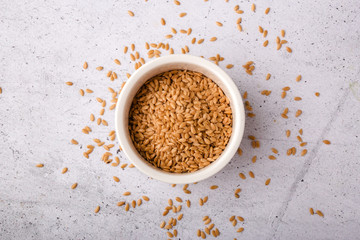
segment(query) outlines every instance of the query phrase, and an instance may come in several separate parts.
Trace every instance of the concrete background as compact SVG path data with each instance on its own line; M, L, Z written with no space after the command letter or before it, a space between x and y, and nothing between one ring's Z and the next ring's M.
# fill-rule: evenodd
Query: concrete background
M160 222L176 215L161 216L169 198L180 197L192 200L192 208L183 207L184 218L175 226L179 233L177 239L197 239L196 230L205 228L201 218L208 214L221 233L219 239L344 239L360 239L360 164L360 79L360 6L357 0L339 1L307 0L293 1L256 0L257 13L250 12L252 1L182 1L179 7L171 1L45 1L2 1L0 13L0 86L3 90L0 99L0 239L167 239L166 230L159 228ZM214 177L189 187L193 194L185 195L181 186L174 187L148 178L133 168L110 167L100 160L103 149L97 147L88 160L81 155L93 138L105 139L113 127L114 112L108 110L110 98L107 87L118 89L126 78L125 73L134 71L134 63L122 52L124 46L135 42L137 51L148 61L144 41L159 43L168 41L177 54L187 44L191 54L208 58L218 53L226 59L220 65L234 80L242 93L246 90L256 118L247 118L245 135L241 145L244 154L233 158L230 164ZM95 97L101 97L109 101L104 117L109 123L109 127L99 126L89 121L90 112L98 116L101 108ZM119 201L136 199L145 194L152 200L128 212L115 204ZM286 38L294 51L291 55L283 48L277 52L274 40L282 28L286 30ZM296 134L301 127L304 131L303 138L307 143L308 155L301 157ZM246 12L242 15L244 32L237 31L235 24L239 15L232 10L237 3ZM170 27L194 30L190 36L178 33L171 41L164 38L170 31ZM252 59L256 66L253 76L246 75L241 65ZM258 31L259 24L268 30L269 47L262 47L263 38ZM245 221L234 228L228 220L231 215L243 216ZM260 149L252 149L248 135L255 135L261 143ZM115 70L120 78L113 82L104 76L108 70ZM324 218L309 215L309 207L321 210L325 214ZM280 151L276 161L267 158L273 146ZM295 157L286 157L286 150L294 145L298 151ZM92 88L94 93L81 97L78 92L80 88ZM256 177L243 180L237 174L253 171ZM285 99L279 97L284 86L292 87ZM189 43L193 37L206 39L202 45ZM209 196L208 202L201 208L198 203L199 197ZM279 116L285 107L289 108L289 119L283 119ZM88 135L82 134L81 129L88 125L94 130ZM234 198L234 189L242 188L239 199ZM269 97L259 94L264 89L273 91ZM300 118L293 117L297 109L304 110ZM82 70L83 61L89 61L89 70ZM77 146L69 144L72 137L81 143ZM167 26L160 26L160 17L166 18ZM113 63L114 58L119 58L123 65L118 66ZM123 191L132 191L132 196L122 197ZM329 139L333 144L324 146L322 139ZM292 131L291 137L287 139L284 132L288 129ZM121 163L130 163L120 152ZM94 70L100 64L106 69L101 72ZM293 101L294 96L301 96L304 100L297 102ZM259 158L254 165L250 160L255 154ZM212 191L208 188L216 183L220 188ZM45 168L35 168L36 163L45 163ZM300 73L303 77L301 83L294 80ZM67 174L60 174L63 167L69 167ZM234 69L225 69L226 64L235 64ZM268 177L272 179L268 187L263 184ZM95 215L94 210L97 205L101 206L100 212ZM120 177L120 184L113 181L112 176ZM79 186L74 190L69 188L75 181ZM246 229L241 233L235 232L241 225ZM221 21L225 26L217 27L214 21ZM269 81L264 80L268 72L273 75ZM187 12L187 17L178 17L179 12ZM217 42L209 42L209 37L218 37ZM127 10L133 10L135 17L129 17ZM269 15L263 13L267 7L271 8ZM74 82L74 86L64 85L68 81ZM320 97L314 95L318 90Z

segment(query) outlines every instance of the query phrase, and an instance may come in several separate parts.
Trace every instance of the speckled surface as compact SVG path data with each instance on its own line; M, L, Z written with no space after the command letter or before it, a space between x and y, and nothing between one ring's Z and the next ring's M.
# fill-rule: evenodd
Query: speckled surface
M171 213L165 217L161 216L169 198L179 196L192 202L190 210L183 204L183 218L175 227L178 231L178 239L197 239L196 230L205 228L201 218L208 214L221 233L219 239L337 239L360 239L360 162L360 85L359 81L360 65L360 6L357 1L303 1L291 2L262 0L256 1L257 13L250 13L251 3L246 1L183 1L179 7L171 1L52 1L4 1L0 13L0 86L4 90L0 97L0 239L167 239L166 231L159 227L160 222L178 215ZM113 112L108 110L110 98L107 87L119 88L127 72L132 73L135 65L122 52L125 45L136 43L136 50L148 61L143 41L156 42L169 42L177 54L187 44L192 55L211 57L219 53L226 59L220 64L234 80L242 93L248 91L248 99L254 110L256 118L247 118L245 134L241 147L245 154L237 156L219 174L196 185L190 184L191 195L184 194L181 186L172 187L168 184L149 179L135 169L112 167L103 163L99 158L104 151L97 147L88 161L81 154L94 137L105 140L113 125ZM99 126L89 121L90 112L98 115L101 108L94 97L101 97L109 101L104 117L109 123L109 127ZM128 212L115 204L119 201L136 199L145 194L152 200ZM276 51L274 39L282 29L286 29L286 38L294 51L291 55L283 49ZM232 10L237 3L246 12L242 15L244 32L237 32L235 23L239 15ZM302 158L296 135L301 127L304 131L303 138L307 143L308 154ZM170 42L163 37L170 33L170 27L194 30L190 36L178 33ZM256 66L253 76L246 75L241 65L252 59ZM263 38L258 31L258 24L268 30L269 47L262 47ZM234 228L228 220L231 215L243 216L246 220ZM252 149L248 135L255 135L261 143L260 149ZM120 78L112 82L104 76L108 70L115 70ZM255 179L240 180L238 173L255 172ZM309 207L322 210L324 218L309 215ZM280 152L275 162L268 159L272 146ZM81 97L78 92L80 88L91 88L95 93ZM294 145L298 151L295 157L286 157L286 150ZM292 87L285 99L279 98L284 86ZM189 43L193 37L206 39L202 45ZM279 116L285 107L289 108L289 119L283 119ZM208 202L201 208L198 203L199 198L209 196ZM81 129L88 125L94 130L88 135L82 134ZM242 188L239 199L234 198L234 189ZM273 91L269 97L259 93L264 89ZM303 113L298 119L294 117L296 109L302 109ZM83 70L81 66L85 60L89 62L89 70ZM113 58L119 58L123 65L118 66L113 63ZM160 17L166 18L167 26L160 26ZM100 73L94 69L101 64L106 69ZM69 144L73 137L81 144L77 146ZM132 196L122 197L123 191L132 191ZM285 137L285 129L293 131L290 138ZM322 139L329 139L333 144L324 146ZM132 18L128 17L127 10L132 10L136 15ZM121 163L130 163L120 152ZM220 186L216 191L208 189L213 184ZM294 96L301 96L303 100L298 102L293 101ZM67 174L60 174L63 167L69 167ZM118 176L121 183L115 183L111 176ZM183 18L177 17L181 11L189 14ZM226 64L235 64L234 69L225 69ZM45 167L41 169L34 167L38 163L44 163ZM238 227L245 227L244 233L235 232ZM94 210L97 205L101 206L100 212L95 215ZM69 188L75 181L79 186L74 190ZM225 26L217 27L214 21L221 21ZM295 79L299 73L304 77L297 83ZM266 178L272 178L269 186L264 185ZM269 81L264 80L267 73L273 74ZM264 9L271 7L269 15L264 15ZM258 159L255 164L250 161L255 154ZM65 85L67 81L75 82L73 87ZM207 41L214 36L219 39L215 42ZM320 98L313 94L320 91Z

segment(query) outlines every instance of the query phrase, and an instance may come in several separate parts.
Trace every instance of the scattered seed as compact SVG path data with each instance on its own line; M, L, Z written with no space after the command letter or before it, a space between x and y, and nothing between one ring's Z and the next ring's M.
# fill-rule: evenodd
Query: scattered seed
M128 196L131 195L131 192L128 191L123 193L124 196Z
M120 182L120 179L118 177L114 176L113 177L114 181L116 182Z
M268 14L270 10L270 8L268 8L265 10L265 14Z
M238 229L237 232L243 232L244 230L244 228L242 227Z
M84 62L83 67L85 69L89 68L88 67L88 63L86 62Z
M255 12L256 8L255 4L253 3L251 7L251 11Z
M269 41L267 39L265 42L264 40L263 46L266 47L267 46Z
M218 188L218 186L217 185L213 185L209 188L212 190L214 190Z
M243 173L239 173L239 177L245 180L246 178L246 177Z
M162 25L166 25L165 19L163 18L161 18L161 23Z
M36 167L40 168L44 167L44 164L37 164Z
M266 80L269 80L271 78L271 74L269 72L266 76Z
M233 64L229 64L225 67L228 69L234 68L233 67L234 65Z
M309 211L311 215L314 215L314 211L313 208L310 208Z
M74 84L71 82L66 82L66 85L71 86Z
M96 213L98 213L100 209L100 206L97 206L94 211Z
M145 196L142 196L142 197L145 201L149 201L150 200L149 197Z
M210 38L210 41L213 42L217 40L217 37L214 37Z
M184 17L188 14L186 13L181 13L180 12L179 17Z
M299 117L302 113L302 110L297 110L295 116L295 117Z
M319 92L315 92L315 96L319 97L320 95L320 93Z
M216 22L216 25L220 27L222 27L224 25L220 22Z
M296 101L299 101L303 99L300 97L294 97L295 102Z
M286 47L287 52L292 53L292 49L290 47Z
M324 217L324 214L319 210L316 211L316 212L319 216Z
M255 178L255 176L253 172L251 171L249 171L249 175L251 178Z
M266 180L265 183L266 186L270 184L271 179L270 178Z
M180 5L181 4L178 0L174 0L175 5Z
M132 11L128 10L128 12L129 16L134 17L134 13Z
M296 77L296 81L298 82L301 81L302 77L303 76L299 75Z
M125 211L129 211L130 207L129 203L126 203L125 207Z
M241 148L238 148L238 151L237 151L240 156L242 156L243 151L242 150Z
M331 144L332 143L328 140L323 140L323 143L327 145Z
M75 184L72 184L71 189L75 189L76 188L78 184L77 183L73 183Z

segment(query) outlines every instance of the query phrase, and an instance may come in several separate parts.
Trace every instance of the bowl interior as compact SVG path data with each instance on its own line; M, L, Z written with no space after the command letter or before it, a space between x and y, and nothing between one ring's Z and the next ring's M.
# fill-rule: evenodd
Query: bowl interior
M162 57L144 65L134 73L125 85L119 97L116 112L116 117L115 121L117 133L120 145L128 158L139 170L152 177L159 180L171 183L189 183L202 180L214 174L222 169L231 159L236 152L242 138L245 120L243 103L239 91L234 83L224 71L214 64L208 61L198 57L181 55L171 55L173 56ZM128 128L128 117L130 108L134 97L143 84L152 77L158 74L175 69L185 69L199 72L211 79L221 88L230 101L230 105L232 109L233 118L232 133L227 146L219 158L208 166L195 172L189 173L173 173L167 172L155 167L144 159L137 151L131 140Z

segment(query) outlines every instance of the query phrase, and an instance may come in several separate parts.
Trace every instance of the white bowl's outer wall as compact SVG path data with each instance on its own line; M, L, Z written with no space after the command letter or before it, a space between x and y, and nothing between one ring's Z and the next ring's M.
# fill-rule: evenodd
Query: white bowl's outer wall
M115 112L115 125L117 137L122 148L126 156L135 166L139 170L150 177L167 183L182 184L197 182L205 179L219 172L231 159L237 151L244 133L245 121L245 115L243 103L240 93L237 87L230 77L218 66L202 58L189 55L171 55L158 58L144 65L132 74L122 90L118 100ZM202 169L192 173L169 173L155 167L144 159L137 151L131 140L128 128L128 115L133 99L140 88L147 80L156 75L163 72L175 69L185 69L200 72L211 79L218 84L229 99L232 110L233 117L232 134L227 146L219 158L208 166Z

